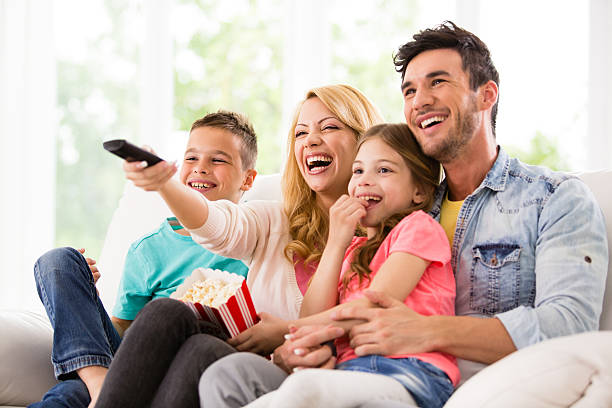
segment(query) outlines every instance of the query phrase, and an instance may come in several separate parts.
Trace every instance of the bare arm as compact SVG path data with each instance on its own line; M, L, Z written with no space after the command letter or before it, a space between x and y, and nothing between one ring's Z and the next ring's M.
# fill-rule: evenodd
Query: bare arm
M481 318L465 316L423 316L413 311L402 303L383 293L368 291L365 296L380 308L368 309L360 307L345 308L332 315L333 319L352 321L357 318L366 322L355 326L350 331L351 343L357 355L380 354L406 354L437 351L446 352L460 358L485 363L492 363L516 350L515 346L501 322L495 318Z
M125 332L129 327L133 321L131 320L126 320L118 318L112 315L111 320L111 321L113 325L117 331L121 338L122 337L124 336Z
M389 297L396 300L403 305L403 301L412 291L417 284L428 265L429 262L409 253L397 252L393 252L380 268L378 272L373 279L370 288L376 290L386 293ZM332 316L340 313L344 310L357 308L366 310L379 307L376 303L371 302L368 298L365 297L338 305L330 309L299 319L293 323L298 327L309 325L327 325L331 323L348 331L357 324L363 323L364 319L358 318L333 322Z
M202 195L190 189L172 177L178 169L174 163L160 162L153 166L143 168L141 162L130 162L124 161L123 167L125 172L126 178L132 181L134 185L148 191L157 191L167 204L170 209L184 227L194 229L203 226L208 218L208 202Z

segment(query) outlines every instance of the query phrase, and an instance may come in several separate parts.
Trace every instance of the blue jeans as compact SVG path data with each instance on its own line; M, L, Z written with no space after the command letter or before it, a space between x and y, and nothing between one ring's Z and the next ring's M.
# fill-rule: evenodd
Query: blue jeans
M52 359L55 375L61 382L50 390L40 402L30 406L37 407L87 407L90 401L87 389L76 373L77 369L93 365L108 367L121 341L120 337L115 329L98 296L91 271L84 257L73 248L57 248L46 253L38 259L34 266L34 273L38 293L54 329Z
M441 408L450 397L454 390L452 383L447 375L441 370L434 366L413 357L407 358L389 358L377 355L368 355L343 362L335 368L342 370L365 372L390 376L402 384L410 393L420 408Z

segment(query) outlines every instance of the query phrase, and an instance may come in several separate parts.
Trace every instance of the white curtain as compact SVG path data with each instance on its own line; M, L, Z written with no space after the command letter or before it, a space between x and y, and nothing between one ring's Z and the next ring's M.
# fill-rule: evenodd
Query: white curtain
M2 228L0 244L0 308L10 308L14 307L40 309L33 278L33 263L40 254L52 247L54 234L55 149L56 131L56 75L52 29L53 1L19 0L0 0L0 213L2 217Z

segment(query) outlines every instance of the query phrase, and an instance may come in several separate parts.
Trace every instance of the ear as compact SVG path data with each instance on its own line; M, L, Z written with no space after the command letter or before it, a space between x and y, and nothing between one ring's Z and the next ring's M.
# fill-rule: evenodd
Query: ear
M247 191L251 189L253 185L254 181L255 178L257 174L256 170L252 169L249 169L244 172L244 177L243 182L240 188L241 191Z
M426 195L420 187L417 187L413 194L412 201L415 204L421 204L425 201Z
M490 80L488 82L482 85L479 89L479 100L480 106L482 110L489 110L494 106L498 99L498 86L494 81Z

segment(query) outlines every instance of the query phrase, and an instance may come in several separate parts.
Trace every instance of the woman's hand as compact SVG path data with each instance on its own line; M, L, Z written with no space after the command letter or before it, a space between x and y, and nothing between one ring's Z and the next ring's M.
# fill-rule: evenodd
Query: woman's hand
M127 179L132 181L134 185L143 189L146 191L158 191L170 180L177 170L177 166L175 162L169 163L165 161L162 161L150 167L147 167L147 162L132 162L124 161L123 168ZM143 146L144 149L153 153L153 150L147 146Z
M284 339L284 335L288 332L288 322L284 320L267 313L263 312L258 314L260 321L255 325L236 336L228 340L228 343L240 351L246 351L268 356L273 352L275 348L282 344Z
M312 325L310 326L303 326L298 329L294 326L290 327L290 333L286 337L286 341L274 351L273 362L285 371L289 373L305 368L323 368L334 369L336 360L332 353L331 346L324 344L346 334L343 329L329 325L325 326L321 325Z
M342 195L331 207L329 211L330 215L330 221L328 243L332 243L347 248L354 236L355 231L358 221L366 215L366 205L364 201L347 195Z

